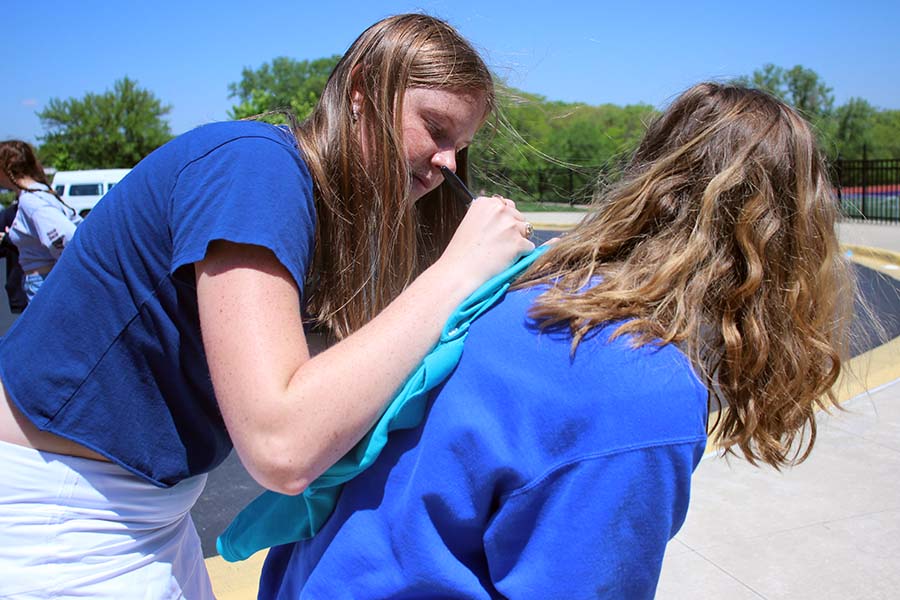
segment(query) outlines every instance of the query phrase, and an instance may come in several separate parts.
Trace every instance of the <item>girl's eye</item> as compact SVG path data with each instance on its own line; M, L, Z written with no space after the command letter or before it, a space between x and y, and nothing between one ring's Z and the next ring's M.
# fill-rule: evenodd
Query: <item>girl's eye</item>
M428 131L430 135L436 139L441 139L444 135L443 129L438 125L430 120L426 120L425 124Z

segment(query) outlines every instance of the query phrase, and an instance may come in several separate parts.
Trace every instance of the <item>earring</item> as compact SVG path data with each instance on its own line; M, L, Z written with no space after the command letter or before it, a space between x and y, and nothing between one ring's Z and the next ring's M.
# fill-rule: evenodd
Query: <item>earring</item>
M351 109L351 119L353 123L357 123L359 116L359 108L357 104L353 102Z

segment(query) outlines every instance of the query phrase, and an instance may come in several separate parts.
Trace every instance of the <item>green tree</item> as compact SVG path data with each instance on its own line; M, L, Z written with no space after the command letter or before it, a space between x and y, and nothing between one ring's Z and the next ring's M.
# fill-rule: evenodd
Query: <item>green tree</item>
M493 167L511 169L524 168L541 153L537 146L549 136L550 130L547 102L543 96L531 94L498 84L497 89L498 108L495 116L478 132L470 150L470 155L478 157L478 162Z
M278 57L255 70L248 68L243 69L240 82L229 84L229 98L238 98L238 103L230 109L229 116L236 119L252 116L269 111L289 109L299 118L305 118L312 110L321 95L330 74L340 59L339 54L331 57L299 61L285 57Z
M785 73L785 86L788 92L788 101L803 114L811 118L826 117L831 113L834 102L831 88L826 85L815 71L797 65Z
M816 72L799 65L795 66L788 70L772 64L765 64L763 68L755 71L750 77L745 76L735 79L737 83L769 92L793 106L814 123L821 118L827 117L832 111L834 100L832 93L832 88L828 87Z
M470 151L476 186L479 191L501 192L517 199L584 201L590 197L599 176L607 179L612 177L633 149L645 130L645 124L655 111L648 105L617 106L609 104L596 106L580 103L549 101L543 96L527 93L498 82L499 117L478 133Z
M889 158L900 159L900 110L881 110L874 114L870 131L871 146L867 150L867 156L874 158Z
M851 98L847 103L837 108L834 112L827 129L832 147L826 147L826 153L837 158L850 159L858 159L863 157L866 147L870 153L874 150L872 142L872 130L877 111L870 103L861 98Z
M879 111L863 98L852 98L846 103L834 109L833 90L824 83L816 72L798 65L788 70L768 63L748 77L738 78L735 82L768 91L795 107L810 121L817 134L821 148L832 159L861 159L864 154L870 158L900 157L900 119L890 114L898 111Z
M144 157L172 137L168 122L162 118L171 111L171 105L165 105L151 92L139 87L136 81L126 77L115 82L112 90L99 94L89 93L82 99L71 98L64 100L54 98L49 101L47 107L37 114L46 133L38 139L42 141L39 150L40 157L46 166L52 166L59 170L132 167Z

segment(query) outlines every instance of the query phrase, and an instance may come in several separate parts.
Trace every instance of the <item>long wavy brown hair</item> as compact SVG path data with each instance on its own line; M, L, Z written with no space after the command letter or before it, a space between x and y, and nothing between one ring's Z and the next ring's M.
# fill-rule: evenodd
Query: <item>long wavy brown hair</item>
M440 256L466 211L445 183L412 206L408 200L411 178L404 156L401 126L404 91L414 87L447 90L483 98L486 116L495 108L493 78L475 49L446 22L424 14L407 14L384 18L361 34L335 67L311 116L293 128L314 180L317 212L316 251L308 283L307 309L339 340L362 326L394 299L420 271ZM362 92L366 119L354 119L351 97L355 88ZM457 155L457 174L467 180L467 154L464 149ZM359 127L364 123L368 147L362 152ZM376 157L368 165L363 156Z
M30 178L51 188L44 169L31 146L26 142L19 140L0 141L0 169L10 181L14 185L20 190L24 190L17 181L23 178Z
M816 434L815 409L838 404L832 390L846 356L855 284L849 265L840 251L835 229L838 212L836 198L810 127L794 109L760 90L704 82L683 93L649 128L620 182L596 199L596 210L534 265L518 285L551 284L531 312L543 327L568 326L574 334L573 353L586 333L601 324L621 321L614 335L632 334L635 345L675 343L686 352L710 390L711 408L722 408L710 430L729 453L737 446L751 463L761 461L777 467L804 461L812 448Z

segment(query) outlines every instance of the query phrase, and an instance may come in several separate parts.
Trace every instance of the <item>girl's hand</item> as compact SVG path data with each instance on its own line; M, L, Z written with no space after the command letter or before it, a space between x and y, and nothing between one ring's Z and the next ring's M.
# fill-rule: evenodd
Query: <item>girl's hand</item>
M515 207L515 202L497 195L490 197L479 197L473 202L443 254L434 265L459 281L465 297L483 283L506 268L517 258L532 251L536 246L527 238L530 228L524 217Z

